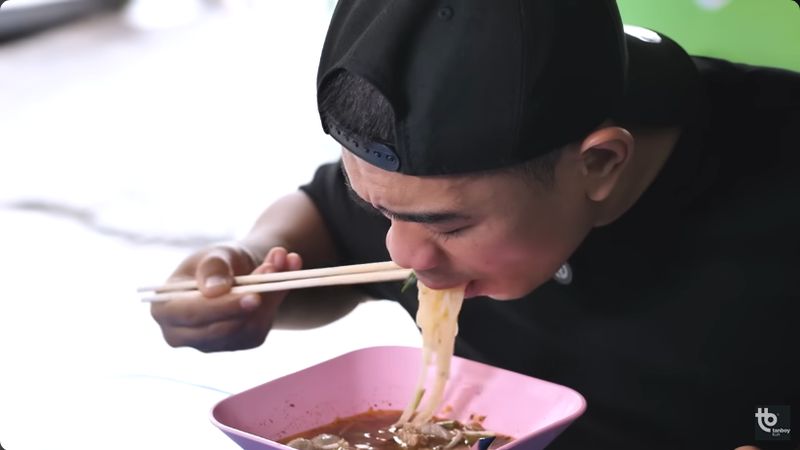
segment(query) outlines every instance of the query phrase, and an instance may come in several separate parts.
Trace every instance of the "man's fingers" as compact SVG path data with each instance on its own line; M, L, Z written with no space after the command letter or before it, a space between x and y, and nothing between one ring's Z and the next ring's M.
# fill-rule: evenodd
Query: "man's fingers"
M300 270L302 267L302 259L296 252L289 253L282 247L275 247L269 251L263 263L256 268L253 272L255 274L261 274L285 271ZM258 309L262 301L262 296L255 294L248 294L240 299L240 304L243 309L251 311ZM277 294L281 298L283 293L273 293L273 300Z
M270 250L261 265L260 265L252 272L257 274L287 271L300 270L302 267L302 259L299 254L293 252L289 253L284 247L275 247Z
M231 259L231 255L229 250L220 248L212 250L199 261L197 267L195 274L199 289L205 297L214 297L222 295L230 291L233 283L233 271Z
M286 260L287 266L286 270L290 271L301 270L302 268L302 259L300 255L296 253L292 252L287 255Z
M151 304L151 313L156 320L163 325L176 327L201 327L220 321L243 318L248 316L250 312L242 308L239 297L229 299L174 300L166 302L155 302Z
M154 303L151 307L151 313L158 322L170 327L201 327L222 321L245 318L262 305L263 298L257 294L250 294L234 298L219 298L229 292L233 282L233 272L230 252L225 249L216 249L211 251L198 262L196 276L200 291L208 298L200 300L177 300L161 303ZM302 258L296 253L289 253L285 248L275 247L269 251L264 262L252 273L269 273L290 270L298 270L302 268Z
M248 294L244 296L239 300L240 306L243 310L250 311L256 311L261 304L261 296L256 293L251 293L253 294Z
M232 319L216 322L205 326L191 327L177 326L164 329L164 337L166 341L170 346L177 347L190 346L206 352L225 350L224 346L231 342L233 338L245 329L246 325L246 321L241 319Z
M268 253L266 258L272 265L275 271L283 271L285 265L287 253L288 253L286 249L282 247L273 247Z
M266 254L264 261L252 272L255 274L260 274L284 271L284 266L286 263L287 253L286 249L282 247L274 247Z

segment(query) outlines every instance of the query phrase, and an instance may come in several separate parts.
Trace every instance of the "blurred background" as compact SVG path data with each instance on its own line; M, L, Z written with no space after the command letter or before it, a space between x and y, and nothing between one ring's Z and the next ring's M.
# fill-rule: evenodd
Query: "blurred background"
M114 449L238 448L208 422L208 409L227 396L351 349L380 344L419 345L415 326L402 309L389 302L368 302L334 323L309 330L276 330L260 349L212 355L168 347L133 289L162 281L188 252L207 243L232 239L245 233L259 212L274 199L310 179L316 166L337 157L337 146L321 133L315 107L316 63L335 0L7 0L0 9L0 351L0 445L6 449ZM664 31L693 53L800 70L800 8L793 0L619 0L624 22Z

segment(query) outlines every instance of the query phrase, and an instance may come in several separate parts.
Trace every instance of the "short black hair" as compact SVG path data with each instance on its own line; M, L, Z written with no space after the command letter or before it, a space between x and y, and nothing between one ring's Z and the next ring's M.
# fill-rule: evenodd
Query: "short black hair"
M394 144L395 114L387 98L365 79L345 70L340 70L329 78L319 91L319 112L325 128L336 127L345 130L347 134L358 138L363 141L375 141L390 145ZM546 186L551 186L554 180L555 167L562 153L560 148L517 165L502 169L489 171L493 173L504 172L519 174L530 180L537 181Z
M368 81L347 71L341 70L334 75L321 87L318 95L320 116L326 129L335 126L344 130L350 135L359 138L363 141L376 141L386 144L394 144L394 130L395 114L387 98L382 94Z

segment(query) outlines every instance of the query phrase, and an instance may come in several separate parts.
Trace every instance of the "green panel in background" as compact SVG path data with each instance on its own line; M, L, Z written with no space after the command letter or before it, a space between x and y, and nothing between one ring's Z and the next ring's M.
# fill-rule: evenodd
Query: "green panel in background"
M680 43L690 54L718 57L738 62L779 67L800 71L800 6L793 0L617 0L623 21L628 24L644 26L663 33Z

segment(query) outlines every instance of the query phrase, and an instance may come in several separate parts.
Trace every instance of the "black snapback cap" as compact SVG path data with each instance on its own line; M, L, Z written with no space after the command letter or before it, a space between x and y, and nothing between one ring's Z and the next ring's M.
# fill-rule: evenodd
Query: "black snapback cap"
M691 58L673 41L653 31L637 27L623 27L615 1L608 0L339 0L331 21L320 60L317 82L318 93L334 73L345 70L366 80L388 99L395 114L394 143L365 142L323 118L323 129L354 154L384 169L417 176L456 174L495 169L518 164L580 139L608 118L632 125L653 126L680 124L691 115L697 87L697 74Z

